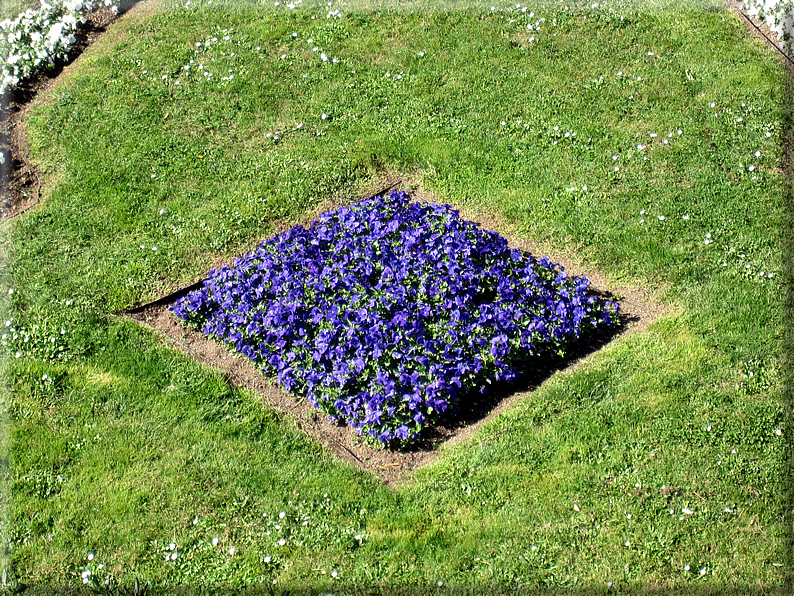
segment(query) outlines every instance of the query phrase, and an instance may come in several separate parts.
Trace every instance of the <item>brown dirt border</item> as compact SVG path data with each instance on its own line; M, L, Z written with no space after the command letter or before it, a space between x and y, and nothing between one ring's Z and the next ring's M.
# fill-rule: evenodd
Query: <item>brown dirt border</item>
M364 444L345 423L330 423L303 398L285 392L271 379L265 376L246 359L236 355L226 347L197 331L187 329L167 310L177 299L202 285L202 280L152 302L117 314L129 317L141 324L154 330L186 354L220 371L232 385L247 388L262 398L263 402L287 415L303 430L323 443L341 459L359 468L373 473L388 485L397 485L409 481L414 470L435 460L443 446L456 443L474 435L480 427L526 397L556 372L574 369L616 337L645 329L654 319L673 311L650 301L650 292L625 287L606 290L606 278L598 273L586 273L599 296L618 300L621 306L620 325L614 332L591 337L566 358L549 358L525 370L526 378L519 383L495 385L488 396L475 394L461 400L457 416L445 415L435 427L427 429L425 437L418 443L404 450L377 449ZM409 191L415 200L439 203L431 195L401 180L392 180L390 185L366 196L379 195L396 188ZM476 222L482 229L497 230L501 227L495 219L473 218L461 210L461 216ZM568 273L576 275L581 270L568 259L550 255L555 262L561 262ZM512 247L535 254L540 254L530 242L510 241Z

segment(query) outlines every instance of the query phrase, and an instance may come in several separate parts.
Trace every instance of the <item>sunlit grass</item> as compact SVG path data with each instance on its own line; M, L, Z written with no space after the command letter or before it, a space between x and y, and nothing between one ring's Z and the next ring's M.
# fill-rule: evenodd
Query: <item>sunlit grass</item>
M738 19L713 3L580 3L568 11L553 3L523 9L514 5L379 6L302 2L295 7L202 1L140 5L111 28L31 110L24 126L43 182L41 205L3 227L7 263L2 289L10 430L10 510L4 538L11 547L11 575L28 584L80 586L83 579L115 577L129 587L136 576L169 590L179 585L241 588L262 585L340 591L360 586L429 591L469 586L481 591L643 589L775 591L789 572L785 451L789 442L784 403L788 218L781 150L786 133L787 74L774 55L748 36ZM554 376L398 488L385 487L373 475L349 467L253 395L193 361L152 333L109 313L152 299L202 276L212 267L328 205L352 201L387 175L401 175L438 198L499 223L501 233L574 258L588 272L601 271L612 285L639 288L668 312L647 330L621 336L577 367Z

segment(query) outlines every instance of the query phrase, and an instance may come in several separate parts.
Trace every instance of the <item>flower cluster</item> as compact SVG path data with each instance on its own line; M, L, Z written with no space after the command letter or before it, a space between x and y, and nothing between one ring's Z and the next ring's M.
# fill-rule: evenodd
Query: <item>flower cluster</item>
M525 360L552 349L560 353L586 330L614 325L619 305L588 294L588 279L568 276L560 266L509 247L506 239L462 219L452 207L413 203L407 193L397 190L388 196L374 197L323 215L307 229L298 226L261 243L255 251L210 273L202 288L179 299L172 308L177 318L230 345L266 373L275 375L284 389L302 394L332 420L343 419L361 435L384 444L406 444L418 439L421 430L468 393L494 381L516 379Z
M14 87L21 81L30 77L43 67L54 64L55 59L63 58L76 40L74 34L85 19L82 12L93 10L93 3L80 0L57 0L51 4L45 0L41 0L41 7L37 9L28 9L14 20L8 19L0 22L0 94ZM103 5L117 10L117 0L102 0Z

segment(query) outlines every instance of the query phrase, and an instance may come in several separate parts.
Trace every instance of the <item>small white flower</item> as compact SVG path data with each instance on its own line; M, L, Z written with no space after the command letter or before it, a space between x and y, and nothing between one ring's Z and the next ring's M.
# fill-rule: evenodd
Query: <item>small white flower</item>
M93 560L95 556L93 552L90 552L87 557L88 561L92 561ZM46 376L45 374L43 378L46 378Z
M649 134L651 138L656 138L658 136L657 133L653 132Z
M158 247L154 246L152 248L153 253L154 251L155 253L158 249Z
M706 575L707 571L707 570L705 567L700 570L700 575L702 576Z
M580 510L580 506L579 508L578 504L575 504L573 507L573 509L577 512L581 511Z
M687 515L691 515L694 513L691 509L687 508L683 508L681 511L685 514Z
M690 565L688 564L686 564L683 569L686 571L689 571L690 569Z
M622 76L623 74L623 72L622 71L618 71L617 76Z
M779 429L775 429L774 433L776 434L774 435L781 436L782 434L782 430L778 428Z
M334 578L336 578L338 576L338 572L335 570L331 572L331 576Z
M280 511L279 515L279 519L284 519L286 515L285 511Z
M681 135L682 134L682 130L680 129L679 129L676 131L678 135Z
M710 105L711 108L714 108L716 105L713 101Z
M212 544L215 546L219 543L219 539L218 537L214 537L212 540Z
M266 563L270 563L272 559L271 560L271 556L267 555L263 557L263 562Z
M152 179L156 178L156 174L154 173L152 173L151 176Z
M685 220L689 220L690 218L688 214L686 214L682 216L682 219Z
M162 215L164 214L165 210L166 209L162 208L159 210L159 214Z
M666 219L664 215L660 215L659 217L658 215L658 219L661 221L664 221Z
M439 580L437 583L437 584L439 587L443 586L443 581Z
M14 291L14 289L12 288L8 290L8 295L13 295Z
M619 171L619 167L616 166L614 169L615 172L618 172Z
M229 555L233 556L234 555L236 551L235 547L230 547L228 551Z
M757 157L760 157L761 155L760 149L759 151L756 151L754 155Z
M625 543L625 546L628 547L629 547L631 543L629 543L631 542L627 540Z
M504 121L502 121L500 122L501 126L506 126L506 122Z
M286 544L286 540L283 538L279 540L278 543L280 546L284 546Z
M173 552L172 554L171 552L170 559L173 561L177 559L178 558L178 554L177 552Z
M169 550L173 551L174 550L176 549L176 544L172 542L169 546Z
M654 52L649 52L651 51L647 52L647 55L650 56L654 56Z
M327 119L327 114L323 113L321 116L322 121Z
M766 131L765 136L768 138L772 136L772 133L771 132L767 132Z
M735 513L733 512L735 511L728 507L725 507L724 510L724 512L729 513Z

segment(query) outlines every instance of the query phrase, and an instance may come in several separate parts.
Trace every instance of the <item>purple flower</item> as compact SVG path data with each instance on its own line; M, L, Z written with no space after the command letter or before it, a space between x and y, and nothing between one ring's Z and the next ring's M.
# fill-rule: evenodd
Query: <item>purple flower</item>
M589 280L568 276L560 266L509 247L506 239L462 219L448 206L412 203L406 193L397 191L324 214L307 228L295 227L260 243L252 253L210 272L202 288L178 300L171 309L179 319L234 347L287 389L301 394L331 419L343 419L360 434L388 444L405 444L416 440L423 430L465 395L477 389L484 393L487 380L514 380L528 358L562 350L587 330L614 325L619 306L587 293Z

